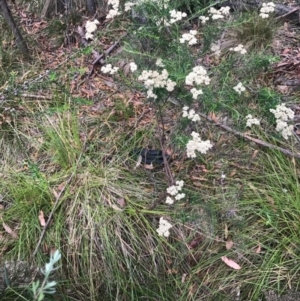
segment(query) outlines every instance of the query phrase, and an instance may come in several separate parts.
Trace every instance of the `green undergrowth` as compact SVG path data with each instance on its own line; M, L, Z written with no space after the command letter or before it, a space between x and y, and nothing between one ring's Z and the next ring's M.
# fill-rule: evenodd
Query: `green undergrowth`
M6 83L6 93L13 101L0 103L1 114L0 137L0 180L1 220L11 228L0 231L0 256L6 260L25 260L42 267L48 260L51 250L58 249L62 255L61 266L55 276L58 282L57 293L47 300L177 300L181 301L238 300L264 300L265 294L272 290L282 293L289 289L297 290L299 285L299 169L298 160L229 132L203 118L195 124L181 117L183 105L187 105L240 132L274 145L297 151L296 139L283 142L275 127L275 119L269 110L282 102L282 97L271 84L268 71L279 58L269 48L275 30L274 19L255 22L254 15L236 15L236 20L203 26L195 19L206 12L210 2L202 1L196 5L193 1L186 1L185 6L189 19L185 27L176 26L160 30L156 25L157 18L166 17L166 12L149 3L145 6L147 22L140 24L141 20L129 17L120 18L99 34L98 38L110 37L130 22L128 35L122 45L124 50L106 59L108 63L124 65L134 61L140 70L163 70L156 66L157 57L161 59L178 88L168 94L161 90L157 101L141 99L149 110L140 119L136 103L123 101L126 89L144 92L144 87L134 74L120 70L113 79L123 95L111 98L100 91L102 101L110 104L94 114L88 110L98 99L89 99L69 93L69 86L75 74L84 76L86 70L75 65L65 70L54 69L37 82L30 82L28 93L44 90L51 93L52 99L31 101L18 94L23 84L19 76L25 72L21 67L7 74L0 72L0 83ZM137 166L136 149L149 147L160 150L160 131L163 127L165 136L162 141L170 153L170 168L175 179L184 181L185 198L170 205L165 203L168 184L163 166ZM185 77L197 63L205 65L212 83L203 87L203 95L194 101L185 84ZM186 158L186 145L194 131L213 142L213 148L206 154L191 158ZM198 25L200 47L191 47L178 43L179 36ZM215 56L210 49L213 42L221 36L225 27L229 44L222 49L223 56ZM8 287L2 294L6 300L31 300L27 292ZM161 216L172 224L170 237L159 236L157 230ZM31 258L42 233L41 215L46 219L54 213L35 256ZM261 119L261 126L252 129L246 128L245 117L248 113ZM249 44L248 55L240 56L228 49L237 43ZM91 47L74 52L74 60L91 55ZM241 80L248 90L240 95L232 89ZM238 264L241 269L234 269L223 262L224 256ZM39 61L31 70L33 75L39 72Z

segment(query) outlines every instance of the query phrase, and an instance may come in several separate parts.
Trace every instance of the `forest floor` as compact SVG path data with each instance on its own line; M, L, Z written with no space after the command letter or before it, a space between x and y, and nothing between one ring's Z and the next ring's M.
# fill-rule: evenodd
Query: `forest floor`
M197 11L187 16L189 21L176 27L159 29L150 17L159 15L156 8L146 6L148 22L142 23L130 13L120 15L114 19L96 16L99 22L93 40L84 40L86 22L94 19L73 14L66 18L41 19L21 6L12 11L26 38L32 57L30 62L22 59L5 24L1 19L0 71L0 215L3 226L0 230L0 261L25 261L34 266L44 266L55 249L61 251L62 259L55 278L58 282L57 293L48 300L206 300L300 300L298 295L300 274L300 224L299 163L300 69L299 26L288 19L272 17L260 20L257 12L232 12L228 18L203 25L199 22ZM145 87L138 77L145 70L163 70L156 63L160 57L176 86L173 91L157 90L158 99L146 98ZM196 64L204 67L211 81L196 101L192 99L184 78ZM291 136L285 140L276 128L276 119L269 110L283 103L293 112ZM188 158L186 147L192 132L197 132L204 141L209 140L213 146L204 154L197 153L197 158ZM31 295L10 278L11 286L2 291L2 300L32 300ZM185 181L181 191L186 195L172 204L166 204L167 190L178 181ZM197 31L197 44L191 47L173 40L192 29ZM200 120L194 123L181 115L185 105L199 114ZM158 231L162 217L171 225L170 232L160 236ZM246 117L249 113L260 120L260 125L246 127ZM248 51L242 56L229 49L242 43ZM102 68L109 63L119 68L115 74L104 73ZM246 90L239 94L234 88L241 81ZM290 299L279 299L280 294L290 294ZM138 66L137 72L131 71L133 61ZM208 9L202 8L199 15L204 15ZM212 50L213 43L218 45L218 51Z

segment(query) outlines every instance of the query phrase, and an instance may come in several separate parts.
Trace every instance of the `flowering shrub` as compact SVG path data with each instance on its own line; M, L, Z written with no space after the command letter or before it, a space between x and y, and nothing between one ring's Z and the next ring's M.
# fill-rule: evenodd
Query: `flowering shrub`
M147 32L147 37L154 37L152 41L170 41L173 35L180 44L194 45L198 43L197 36L197 30L192 29L178 37L179 28L178 23L188 16L185 12L178 11L175 7L169 8L171 2L167 0L153 0L149 2L148 0L139 0L125 3L125 11L128 11L137 5L149 4L156 13L156 15L149 18L153 31L145 24L145 32L148 27L151 33ZM145 86L147 99L160 101L161 92L165 93L174 91L177 83L169 78L169 72L174 71L174 64L167 64L171 60L158 58L155 63L159 70L143 70L137 78ZM193 66L192 71L188 73L185 68L178 78L184 78L185 84L189 90L194 100L198 100L199 96L204 94L200 86L210 84L211 80L206 69L202 66ZM206 154L213 146L212 142L208 140L202 140L199 133L192 131L191 138L186 145L186 150L187 158L196 158L197 152L201 154ZM230 7L223 7L217 10L213 7L210 7L206 16L200 16L199 19L203 25L209 20L224 20L230 13ZM176 181L175 185L167 187L167 195L165 203L171 205L176 201L184 198L185 194L181 192L183 185L183 181ZM285 140L291 133L291 126L288 126L286 117L277 118L277 131L281 131ZM161 217L157 231L158 235L168 237L170 234L171 223ZM182 117L186 118L194 122L200 121L200 116L196 113L195 109L184 106L182 110ZM112 7L107 18L112 18L118 15L119 0L107 0ZM260 124L260 120L250 114L246 116L246 126L249 127ZM260 11L262 19L264 14L268 14L274 10L274 4L268 3L263 5ZM235 47L230 48L230 51L243 55L248 53L243 44L239 44ZM211 44L211 50L215 56L221 56L220 44ZM118 70L109 64L101 68L102 72L112 74ZM240 95L247 90L240 81L233 89ZM138 68L134 61L129 64L131 72L135 72ZM285 110L284 112L291 118L291 113ZM180 47L177 44L178 49L186 49L186 47ZM151 52L149 56L152 60L154 56ZM222 173L222 179L226 177ZM139 32L144 32L142 28Z

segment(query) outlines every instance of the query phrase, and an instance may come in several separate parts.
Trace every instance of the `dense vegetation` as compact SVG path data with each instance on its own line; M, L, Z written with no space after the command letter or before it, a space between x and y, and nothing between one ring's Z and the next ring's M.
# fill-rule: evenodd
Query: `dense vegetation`
M240 6L204 1L148 0L131 3L110 0L90 18L79 3L74 10L61 10L47 16L41 2L29 5L21 1L9 6L29 49L29 57L22 55L4 18L0 20L0 161L0 215L2 222L0 233L0 262L28 262L30 266L43 267L43 275L32 275L32 281L21 288L14 279L5 278L6 288L0 291L0 300L176 300L180 301L221 300L279 300L276 296L298 290L300 271L299 249L300 235L299 157L298 102L299 93L298 68L299 63L298 28L291 17L293 12L280 15L279 4L263 4L245 9L247 1Z

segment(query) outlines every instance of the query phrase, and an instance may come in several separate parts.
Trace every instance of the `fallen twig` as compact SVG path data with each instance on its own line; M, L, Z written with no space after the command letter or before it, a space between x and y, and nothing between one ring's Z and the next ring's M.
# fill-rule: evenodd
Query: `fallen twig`
M53 96L49 96L37 95L24 93L19 96L21 96L25 98L32 98L39 99L50 100L54 97Z
M164 167L168 182L168 186L171 186L175 184L174 178L171 171L169 163L167 159L164 145L163 141L164 137L164 124L161 111L161 109L159 106L159 115L162 127L162 131L159 126L159 122L157 114L156 115L158 132L159 136L160 147L161 147L164 164Z
M217 120L206 115L202 113L198 113L200 116L215 124L221 128L225 130L243 138L251 141L259 145L273 149L277 150L287 155L300 159L300 155L299 153L295 153L287 149L279 147L259 139L253 138L249 136L231 128L221 123Z

